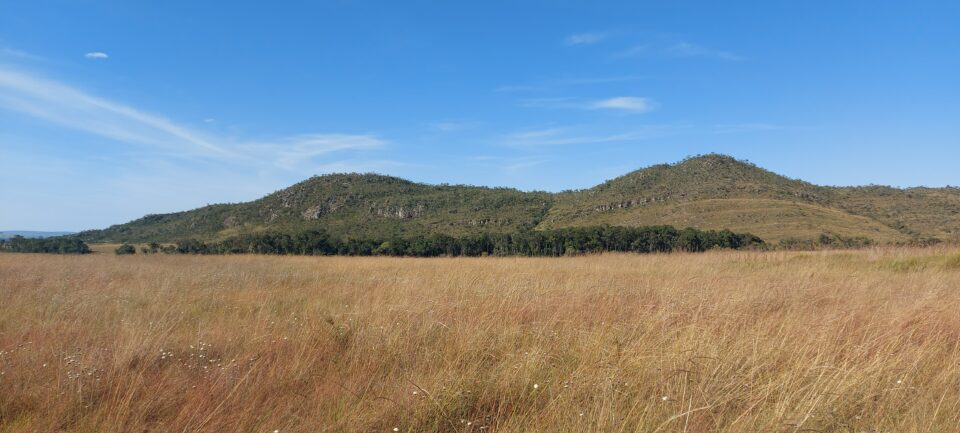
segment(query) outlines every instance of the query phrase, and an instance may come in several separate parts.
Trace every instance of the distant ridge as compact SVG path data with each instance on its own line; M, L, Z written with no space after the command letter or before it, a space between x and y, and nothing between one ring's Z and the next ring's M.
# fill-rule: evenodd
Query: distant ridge
M0 231L0 240L12 238L16 236L21 236L27 238L43 238L61 236L73 234L75 232L45 231L33 231L13 230L8 231Z
M317 176L248 203L212 205L190 211L148 216L127 223L78 234L91 242L161 242L187 238L214 240L242 233L266 231L297 231L321 227L337 237L358 237L425 234L434 232L455 235L482 232L506 232L604 224L625 226L668 225L706 229L727 229L755 234L768 241L855 238L881 243L960 241L960 188L827 187L791 179L725 155L711 154L688 158L678 163L656 165L635 171L588 189L558 193L524 192L515 189L452 185L429 185L377 174L336 174Z

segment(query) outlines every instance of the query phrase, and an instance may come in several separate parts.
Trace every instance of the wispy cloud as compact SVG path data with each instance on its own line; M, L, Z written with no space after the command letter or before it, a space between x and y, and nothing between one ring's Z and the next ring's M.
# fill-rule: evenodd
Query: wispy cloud
M647 125L620 132L600 134L592 133L578 133L575 127L558 127L542 129L528 130L512 133L502 137L501 144L513 147L535 147L565 145L596 144L640 141L658 138L675 134L688 128L681 125Z
M99 59L105 59L109 58L109 55L104 52L96 51L94 52L89 52L84 55L85 58L90 59L96 60Z
M564 38L564 43L569 46L588 45L596 44L607 38L608 35L604 33L575 33L577 34L572 34Z
M45 60L45 58L28 53L24 51L14 49L6 47L2 47L0 50L0 55L8 57L30 60Z
M605 109L620 110L639 113L648 112L654 108L654 104L651 99L639 97L621 96L596 101L591 104L591 108L596 109Z
M239 147L248 154L255 155L272 156L273 161L278 167L289 170L298 169L303 162L312 160L316 157L339 151L351 150L350 151L379 149L384 146L385 142L377 137L370 135L328 134L308 134L264 143L244 144Z
M506 174L517 174L537 166L550 162L550 158L543 156L502 156L479 155L468 158L472 163L478 166L491 169L498 170Z
M682 41L671 45L666 49L670 54L676 57L689 57L710 58L733 61L740 61L744 58L729 51L718 50L687 42Z
M515 85L506 85L495 88L495 91L499 93L530 92L542 92L574 86L583 86L600 85L642 80L647 77L636 75L623 75L621 76L609 76L589 77L573 78L569 77L563 78L548 79L535 84Z
M317 165L315 167L318 172L325 173L344 173L351 172L362 173L375 172L380 173L388 171L392 169L401 168L416 167L416 164L386 159L345 159Z
M603 110L607 110L634 113L642 113L650 111L656 108L656 103L652 100L648 98L631 96L618 96L596 100L589 100L580 98L566 97L540 98L533 98L525 99L520 102L520 106L535 108L558 109Z
M0 69L0 107L23 113L58 124L120 141L161 146L176 142L181 148L186 147L212 155L231 156L232 152L211 140L161 117L145 113L130 107L90 95L66 85L8 69Z
M507 161L499 166L499 168L502 172L513 174L523 172L530 169L550 162L550 159L546 158L516 158Z
M616 54L617 57L636 57L644 55L648 55L653 52L653 48L648 44L639 44L630 47Z
M627 49L617 53L617 57L642 57L644 56L682 58L695 58L710 59L730 61L741 61L745 58L730 51L715 49L702 45L680 40L656 40L635 45Z
M152 149L164 155L180 158L199 158L250 165L268 165L278 169L309 171L316 157L343 151L366 151L383 147L387 142L371 134L302 134L265 140L242 140L194 130L163 117L92 95L62 83L14 70L0 67L0 108L18 112L59 126L81 131L126 144L131 144Z
M595 77L577 78L564 78L556 80L556 85L590 85L616 83L635 81L641 80L647 77L639 75L622 75L618 76Z

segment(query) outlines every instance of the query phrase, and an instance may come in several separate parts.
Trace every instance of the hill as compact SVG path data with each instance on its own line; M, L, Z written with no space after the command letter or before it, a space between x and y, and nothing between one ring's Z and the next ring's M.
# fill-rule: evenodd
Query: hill
M588 189L558 193L524 192L507 188L421 184L394 177L369 174L338 174L318 176L248 203L213 205L185 212L148 216L131 222L79 234L85 240L95 242L126 242L169 241L190 237L211 241L242 233L273 231L291 232L320 227L339 237L360 237L438 233L457 235L485 232L502 233L531 229L549 229L604 224L624 226L669 225L707 229L725 229L753 233L768 241L860 238L882 243L901 243L931 240L960 241L960 188L828 187L788 178L725 155L706 155L687 159L675 164L663 164L641 169Z
M725 155L707 155L688 159L677 164L663 164L635 171L586 190L559 194L540 227L547 228L599 224L629 225L668 224L684 227L713 228L719 227L751 232L770 242L791 238L812 239L824 234L848 238L863 237L879 242L906 242L931 238L954 241L960 237L960 188L917 188L901 189L879 186L857 187L825 187L785 177Z
M191 237L201 239L220 239L237 234L262 232L267 230L291 232L320 227L337 236L374 237L439 233L454 235L481 232L512 232L535 228L552 203L552 197L549 193L523 192L513 189L421 184L394 177L369 174L335 174L317 176L249 203L212 205L189 211L149 216L102 230L84 232L79 235L89 241L133 242L168 241Z

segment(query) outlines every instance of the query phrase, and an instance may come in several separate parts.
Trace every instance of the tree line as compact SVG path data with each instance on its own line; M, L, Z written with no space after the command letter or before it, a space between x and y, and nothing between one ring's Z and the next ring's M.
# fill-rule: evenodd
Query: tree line
M44 253L67 254L86 254L91 252L89 246L83 241L75 237L26 238L21 236L15 236L9 239L0 240L0 251L24 253Z
M740 249L764 244L761 239L751 234L735 233L728 230L717 231L688 228L680 230L670 226L626 227L598 226L499 234L495 233L475 234L456 237L443 234L418 235L409 237L397 236L383 239L363 238L335 238L321 230L311 230L294 234L282 233L263 233L239 235L216 242L205 242L194 239L181 240L172 245L150 244L141 248L142 253L216 254L341 255L360 256L405 256L424 257L447 256L558 256L602 252L624 252L645 253L678 251L699 252L717 248ZM132 245L124 245L117 249L117 254L128 254L136 252Z

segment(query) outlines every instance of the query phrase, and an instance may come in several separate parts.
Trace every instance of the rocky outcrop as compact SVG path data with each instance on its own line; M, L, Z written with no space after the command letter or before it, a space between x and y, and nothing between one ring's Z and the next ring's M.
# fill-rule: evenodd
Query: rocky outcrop
M387 218L404 219L408 219L417 218L423 215L423 214L427 207L422 203L418 203L411 206L396 205L398 206L380 206L373 209L374 213L378 216Z

